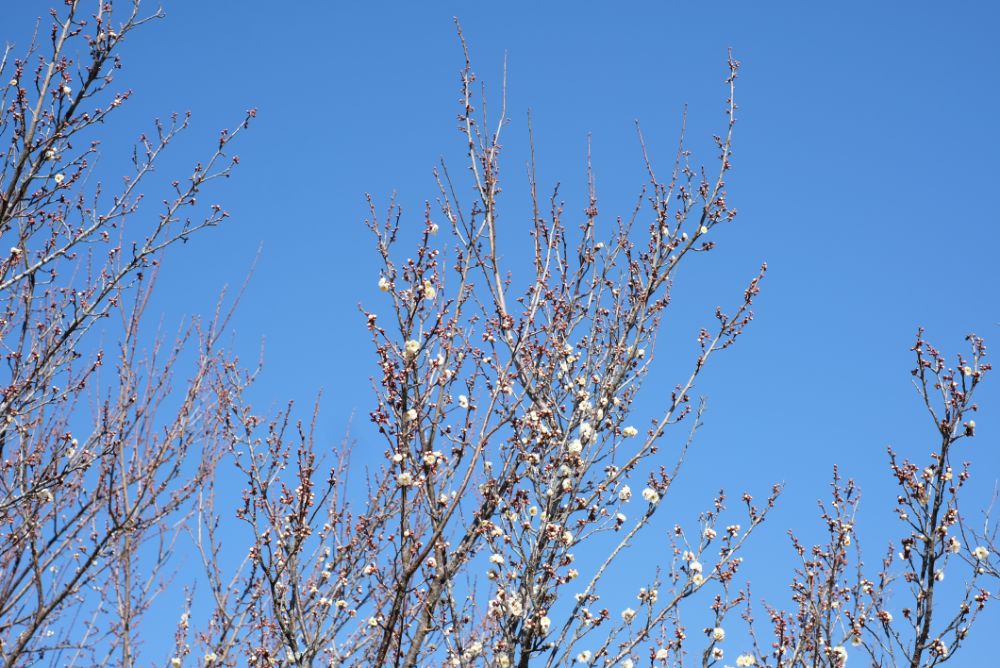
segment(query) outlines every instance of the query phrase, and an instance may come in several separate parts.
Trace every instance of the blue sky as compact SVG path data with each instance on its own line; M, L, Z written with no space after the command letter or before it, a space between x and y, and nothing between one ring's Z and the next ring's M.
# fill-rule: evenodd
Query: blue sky
M266 341L266 369L256 395L261 406L278 406L291 397L306 405L323 389L322 438L333 445L356 412L354 436L365 447L373 363L357 303L378 307L377 264L364 221L366 191L383 203L394 190L416 226L424 202L436 194L430 171L441 155L458 166L463 148L455 124L461 56L451 17L460 17L480 78L496 93L505 52L508 65L504 222L511 262L527 248L525 181L526 112L532 109L541 183L546 191L558 180L570 213L584 209L586 137L591 136L602 214L628 213L644 177L633 121L639 118L657 164L668 168L684 104L689 106L689 138L698 161L711 161L710 137L724 128L726 52L730 46L743 65L736 93L739 108L730 196L741 215L717 236L719 247L683 277L662 347L663 376L650 379L646 391L667 390L694 349L694 336L718 304L734 304L763 259L770 267L753 326L733 350L719 357L696 389L709 397L709 411L671 515L691 520L719 486L765 493L770 482L785 481L787 490L769 529L758 536L759 563L748 554L748 572L769 600L783 601L785 528L819 529L813 501L824 494L834 462L863 486L862 520L873 563L898 529L890 514L894 494L885 464L885 445L922 460L935 435L910 384L911 346L918 325L944 351L965 351L963 336L973 330L995 344L1000 338L996 261L1000 248L1000 210L993 204L998 55L993 33L1000 17L996 3L950 2L344 3L164 2L167 19L136 34L126 51L124 79L135 91L106 147L108 169L116 165L113 150L156 116L190 108L194 126L159 169L166 179L188 167L223 126L233 126L247 107L258 107L259 119L238 146L243 163L235 176L211 194L233 214L231 223L197 238L164 272L158 304L166 322L210 310L223 284L239 284L261 247L260 261L234 324L234 345L249 362ZM1000 474L997 443L1000 394L995 378L981 389L978 437L964 445L975 475L965 509L975 518ZM32 1L5 8L3 37L16 40L48 3ZM956 663L970 666L993 648L982 634ZM980 633L999 622L995 613L981 622Z

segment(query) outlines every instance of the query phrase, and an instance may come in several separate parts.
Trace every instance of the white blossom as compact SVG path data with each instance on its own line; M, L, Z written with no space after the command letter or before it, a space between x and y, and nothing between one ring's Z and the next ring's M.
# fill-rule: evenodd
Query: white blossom
M551 624L550 618L546 616L542 616L539 620L539 629L543 635L548 634Z

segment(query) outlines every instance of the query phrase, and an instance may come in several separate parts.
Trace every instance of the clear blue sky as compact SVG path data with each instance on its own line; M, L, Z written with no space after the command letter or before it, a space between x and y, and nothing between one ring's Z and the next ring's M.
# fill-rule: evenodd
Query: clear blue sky
M164 2L168 19L138 33L126 52L124 77L136 92L116 127L123 142L153 116L190 108L195 126L160 171L178 174L250 105L260 116L238 147L244 164L213 196L234 214L231 223L182 248L183 262L167 264L160 297L166 320L209 311L222 285L241 281L261 243L264 251L234 326L236 347L251 361L266 338L266 367L257 401L278 406L291 397L307 404L323 388L323 439L334 444L355 411L355 437L365 447L373 360L356 304L379 305L363 192L371 192L383 203L394 190L416 225L424 201L435 196L431 169L442 154L457 164L463 146L454 129L461 57L451 18L460 17L481 79L496 90L505 51L509 62L505 222L510 256L526 249L525 112L533 110L542 185L562 182L568 212L582 211L586 141L591 133L602 214L627 213L644 178L632 120L639 118L660 166L671 159L683 104L689 104L689 134L699 159L711 160L707 139L722 130L726 47L742 62L731 196L741 215L717 237L719 248L684 278L663 346L664 372L646 386L653 393L678 381L668 351L688 360L699 325L709 321L715 304L733 304L762 259L771 267L751 330L705 374L697 390L709 397L709 412L670 516L692 520L718 486L764 494L770 481L788 483L780 508L748 557L748 572L771 602L784 602L786 527L817 527L814 499L823 495L834 462L863 486L863 532L873 565L900 528L889 513L894 495L885 464L885 445L922 460L935 435L910 384L911 346L917 325L926 326L930 340L949 352L964 351L963 335L973 330L1000 346L997 261L1000 250L1000 209L994 204L998 54L995 35L1000 5L989 2L344 3L338 2ZM975 517L1000 475L1000 379L982 387L978 437L964 445L975 475L966 508ZM16 38L49 3L31 1L4 7L3 37ZM1000 625L994 610L955 663L970 666L996 655L987 631Z

